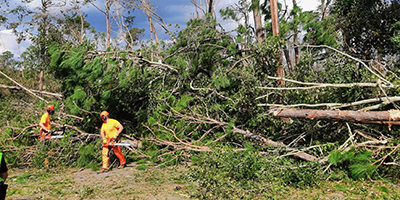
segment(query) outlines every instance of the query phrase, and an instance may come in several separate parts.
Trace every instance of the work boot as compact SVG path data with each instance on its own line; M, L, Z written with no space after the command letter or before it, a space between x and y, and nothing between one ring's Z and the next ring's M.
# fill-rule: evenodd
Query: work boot
M120 169L121 169L125 167L125 164L121 165L117 168Z
M108 169L104 168L100 168L102 169L98 171L97 174L103 173L108 171Z

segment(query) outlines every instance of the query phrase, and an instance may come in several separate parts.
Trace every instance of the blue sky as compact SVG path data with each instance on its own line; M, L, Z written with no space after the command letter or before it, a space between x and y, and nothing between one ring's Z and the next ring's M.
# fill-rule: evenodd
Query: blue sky
M181 29L186 27L186 23L195 12L195 8L190 0L149 0L157 9L157 14L161 16L166 23L174 24L179 24ZM5 30L4 27L0 26L0 53L7 51L11 51L16 57L18 54L18 47L14 37L10 30ZM105 31L105 16L93 6L87 6L82 8L83 13L88 14L87 21L99 31ZM218 21L227 31L235 27L234 22L228 21L222 21L219 16L218 10L220 9L238 2L238 0L213 0L216 2L217 18ZM147 39L150 38L149 25L146 14L137 9L133 12L136 18L133 26L146 29L145 35L143 39ZM314 10L319 3L320 0L297 0L297 4L305 10ZM155 23L156 30L160 40L167 40L171 38L163 32L165 31ZM30 45L30 41L21 42L21 53ZM40 6L40 0L34 0L29 6L33 8ZM104 0L97 0L96 3L100 8L104 8ZM21 4L21 0L10 0L10 5ZM290 8L292 0L277 0L282 3L286 2ZM173 27L170 27L171 31L175 31ZM204 0L197 0L197 2L201 1L204 2Z

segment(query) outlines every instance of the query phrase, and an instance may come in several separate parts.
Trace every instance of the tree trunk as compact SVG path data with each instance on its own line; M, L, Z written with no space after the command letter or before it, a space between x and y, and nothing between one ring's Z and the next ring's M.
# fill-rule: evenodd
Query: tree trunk
M273 36L279 36L279 32L278 15L277 0L270 0L271 17L272 25ZM282 54L280 48L276 56L278 61L277 66L277 73L278 77L280 77L284 78L284 70L282 66ZM283 81L282 79L277 81L279 85L283 85L284 83L284 79Z
M293 66L291 60L289 50L287 47L287 45L285 45L284 48L284 53L285 57L288 67L289 71L292 71L293 70Z
M111 28L110 19L110 14L111 2L108 0L106 2L106 14L105 12L106 18L106 44L107 48L109 48L111 44L110 43Z
M294 43L295 49L294 47L295 55L295 61L294 66L299 64L299 56L298 41L298 31L296 26L296 30L294 32L294 36L293 41L294 39ZM296 5L297 7L297 3L296 0L293 0L293 4L294 6Z
M322 1L321 10L322 8L322 21L326 19L327 13L327 2L326 1Z
M254 4L256 3L256 5L253 10L253 14L255 26L256 34L256 39L258 42L262 42L264 40L263 35L263 30L261 18L259 3L259 0L252 0L253 5Z
M371 111L367 112L363 111L339 110L324 110L308 109L304 109L282 108L284 109L271 108L270 113L273 117L300 118L313 120L334 121L351 122L367 124L379 124L396 125L400 125L400 110L378 111Z
M213 11L213 0L210 0L209 3L208 13L212 15Z
M40 71L39 84L39 91L43 91L43 82L44 74L43 70Z
M279 34L278 16L277 0L270 0L271 19L272 23L272 28L273 34L274 36L278 36Z
M143 10L148 17L149 24L151 35L154 35L155 40L157 44L157 48L160 53L161 50L159 43L159 40L154 26L152 21L151 14L151 10L150 3L145 1L146 0L142 0L141 2L144 7L144 10Z
M19 58L20 62L21 72L22 78L26 78L24 76L24 69L22 64L22 60L20 48L20 41L19 39L17 43L18 45Z

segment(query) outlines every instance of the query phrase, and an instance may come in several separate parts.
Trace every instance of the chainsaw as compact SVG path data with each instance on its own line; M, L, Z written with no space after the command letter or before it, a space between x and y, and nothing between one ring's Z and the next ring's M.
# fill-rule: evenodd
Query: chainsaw
M55 131L51 130L49 131L43 131L42 135L38 137L40 138L39 139L43 140L44 139L60 139L66 136L60 134L63 134L63 131ZM56 135L53 134L58 134Z
M60 135L64 133L64 131L51 131L50 138L51 139L60 139L66 137L64 135ZM57 135L52 135L55 134Z
M115 139L111 139L105 143L103 143L103 146L106 147L123 146L131 146L131 145L130 143L120 142L115 142Z

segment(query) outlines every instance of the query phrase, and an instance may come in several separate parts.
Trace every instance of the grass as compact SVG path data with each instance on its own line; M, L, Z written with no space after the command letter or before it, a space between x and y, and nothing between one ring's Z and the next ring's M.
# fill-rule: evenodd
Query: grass
M195 183L186 181L179 178L181 174L187 172L186 168L182 167L155 168L150 166L148 169L141 168L137 169L135 163L123 169L111 169L108 173L98 174L90 169L63 168L43 169L11 169L9 178L7 181L9 188L7 192L7 199L33 198L50 200L53 199L190 199L190 193L195 190L199 189ZM315 187L302 188L302 189L284 186L278 189L274 187L272 183L266 183L264 195L251 199L400 199L400 187L396 185L381 181L325 181L320 183ZM270 191L272 187L274 192Z

